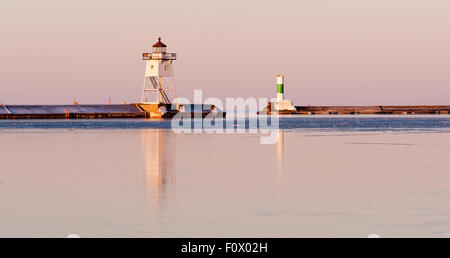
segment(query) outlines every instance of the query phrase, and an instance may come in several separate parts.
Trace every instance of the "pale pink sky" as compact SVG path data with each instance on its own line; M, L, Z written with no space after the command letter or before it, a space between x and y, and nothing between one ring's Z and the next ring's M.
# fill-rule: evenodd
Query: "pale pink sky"
M192 98L194 88L202 88L206 97L275 97L276 74L284 73L286 77L286 96L297 105L416 104L450 104L450 2L446 0L364 0L234 1L202 1L96 0L84 1L64 0L0 0L0 101L9 104L68 104L76 96L80 103L105 103L108 95L116 103L139 101L144 72L141 53L149 51L159 35L168 46L168 51L179 54L175 69L178 95Z

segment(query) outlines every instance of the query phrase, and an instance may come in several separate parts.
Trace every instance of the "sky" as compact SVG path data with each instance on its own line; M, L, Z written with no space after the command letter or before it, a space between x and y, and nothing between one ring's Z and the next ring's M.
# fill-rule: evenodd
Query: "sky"
M143 52L149 52L159 36L168 47L168 52L178 53L175 65L177 96L193 99L193 89L202 89L204 97L256 97L276 97L276 74L285 74L285 96L297 105L399 105L450 104L450 0L304 0L288 1L240 0L215 1L201 0L180 1L128 0L64 0L0 0L0 102L7 104L71 104L75 96L80 104L104 104L110 96L113 103L136 102L140 100L144 74Z

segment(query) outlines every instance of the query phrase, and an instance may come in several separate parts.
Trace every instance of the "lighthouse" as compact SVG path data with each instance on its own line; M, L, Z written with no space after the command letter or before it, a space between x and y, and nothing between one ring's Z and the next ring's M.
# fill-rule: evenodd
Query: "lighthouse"
M279 112L283 112L287 113L295 111L296 109L295 107L290 100L284 99L284 75L279 74L276 79L277 85L277 100L273 108Z
M284 76L282 75L277 75L277 102L282 102L284 98Z
M170 104L176 90L175 84L173 63L176 59L176 53L166 53L167 46L161 42L161 38L158 38L158 40L152 47L152 53L143 53L143 59L146 63L143 89L141 103L144 104L157 104L161 103L166 104Z

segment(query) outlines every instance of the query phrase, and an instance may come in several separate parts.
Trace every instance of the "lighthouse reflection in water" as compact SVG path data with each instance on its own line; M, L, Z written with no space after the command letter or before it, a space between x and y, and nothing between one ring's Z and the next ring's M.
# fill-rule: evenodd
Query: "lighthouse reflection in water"
M165 199L169 198L172 190L175 186L175 176L174 178L175 164L174 160L176 135L167 135L171 132L160 130L143 130L141 133L142 137L142 141L145 175L145 186L150 207L154 207L157 209L161 208Z

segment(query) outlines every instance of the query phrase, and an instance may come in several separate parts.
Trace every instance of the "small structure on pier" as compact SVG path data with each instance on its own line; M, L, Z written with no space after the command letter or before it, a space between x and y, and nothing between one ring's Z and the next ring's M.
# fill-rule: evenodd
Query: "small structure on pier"
M272 107L272 111L277 111L281 113L286 112L291 112L296 111L296 109L292 104L291 100L284 99L284 75L279 74L281 75L277 75L277 101L274 103L270 103L270 104L273 108Z

